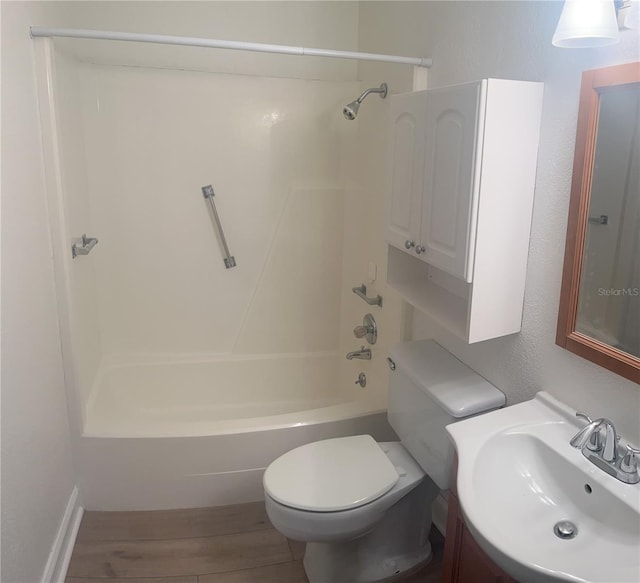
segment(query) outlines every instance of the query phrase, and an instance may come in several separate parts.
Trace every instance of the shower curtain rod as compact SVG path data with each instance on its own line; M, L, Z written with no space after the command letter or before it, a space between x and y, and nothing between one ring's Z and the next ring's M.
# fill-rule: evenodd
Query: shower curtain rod
M269 53L350 59L354 60L375 61L418 66L430 68L432 64L432 58L410 57L325 49L308 48L293 46L222 40L204 38L176 36L156 34L104 31L83 29L55 28L36 26L30 26L30 34L31 38L42 37L60 37L137 42L225 49Z

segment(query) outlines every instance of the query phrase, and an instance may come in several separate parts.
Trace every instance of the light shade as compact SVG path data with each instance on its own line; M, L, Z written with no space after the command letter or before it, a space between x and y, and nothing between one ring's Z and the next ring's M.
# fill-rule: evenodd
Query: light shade
M613 0L565 0L562 12L552 40L553 45L565 48L584 48L604 46L618 42L618 27L615 9Z
M628 8L624 23L625 27L632 29L640 29L640 0L633 0L629 8Z

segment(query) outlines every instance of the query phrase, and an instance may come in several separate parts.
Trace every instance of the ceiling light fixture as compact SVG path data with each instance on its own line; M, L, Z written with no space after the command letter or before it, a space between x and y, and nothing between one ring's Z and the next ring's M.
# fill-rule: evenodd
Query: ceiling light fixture
M552 39L552 44L557 47L568 48L584 48L599 47L617 43L619 31L617 21L616 12L613 0L566 0L555 32Z

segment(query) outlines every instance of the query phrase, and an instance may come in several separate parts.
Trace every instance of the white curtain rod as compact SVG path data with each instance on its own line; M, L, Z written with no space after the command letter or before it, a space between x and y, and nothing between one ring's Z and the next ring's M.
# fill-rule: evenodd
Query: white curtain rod
M120 32L63 28L53 28L37 26L31 26L30 31L31 37L60 37L123 41L188 46L213 48L306 56L326 57L405 64L424 67L432 67L432 58L410 57L336 50L308 48L292 46L199 38L153 34Z

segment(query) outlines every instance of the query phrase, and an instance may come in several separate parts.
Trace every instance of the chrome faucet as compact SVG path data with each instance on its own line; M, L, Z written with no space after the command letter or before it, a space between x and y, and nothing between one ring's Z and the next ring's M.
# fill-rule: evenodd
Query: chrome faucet
M638 456L640 451L627 444L625 454L618 455L618 443L620 439L612 422L605 418L593 420L584 413L577 412L576 416L584 419L589 423L577 433L569 442L571 446L581 450L583 455L596 466L624 483L633 484L640 482L640 474L638 470Z
M574 447L581 448L586 444L588 450L594 452L598 452L604 461L611 463L617 461L617 442L619 438L612 422L605 418L601 418L593 420L583 413L577 412L576 416L586 420L589 423L573 437L569 444ZM604 443L602 440L602 428L605 428L605 434Z
M349 360L356 359L367 360L371 360L372 356L371 350L362 346L360 350L347 353L346 358Z

